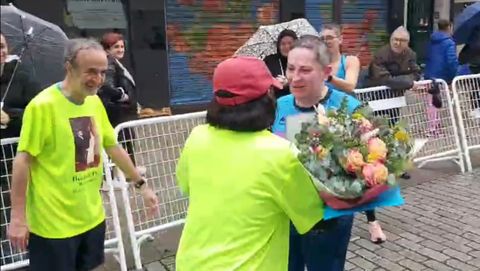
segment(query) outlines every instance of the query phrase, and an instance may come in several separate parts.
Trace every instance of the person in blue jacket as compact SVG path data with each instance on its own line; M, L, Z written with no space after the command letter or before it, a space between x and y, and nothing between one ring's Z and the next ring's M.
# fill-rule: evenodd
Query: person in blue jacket
M322 104L327 110L339 108L343 99L347 97L349 113L353 113L362 103L352 96L327 86L325 82L331 73L331 56L326 46L318 36L306 35L296 41L293 49L289 52L286 72L291 94L282 97L277 100L277 108L276 117L271 131L283 137L286 131L286 117L304 112L313 112L315 106ZM308 270L337 271L343 270L353 221L353 215L347 215L320 222L310 231L304 235L300 235L292 226L290 232L289 257L289 271L304 271L306 266Z
M451 83L457 72L458 66L458 60L456 52L456 44L452 37L453 30L452 23L447 20L442 19L438 21L438 30L432 34L427 50L427 54L425 76L426 79L442 79L449 83Z

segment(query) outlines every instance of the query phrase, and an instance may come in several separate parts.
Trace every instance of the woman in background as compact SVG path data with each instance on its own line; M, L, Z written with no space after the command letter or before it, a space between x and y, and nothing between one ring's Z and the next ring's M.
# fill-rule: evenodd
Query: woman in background
M111 32L105 34L102 39L101 43L108 55L108 69L106 75L104 86L100 89L98 94L105 106L110 122L114 127L123 122L136 119L137 115L136 84L131 74L120 61L123 59L125 52L125 44L123 35Z
M276 99L286 95L290 94L290 92L288 84L288 80L286 79L287 57L289 52L293 47L294 42L298 39L296 34L293 30L284 29L279 35L277 41L277 53L275 54L269 55L264 58L264 62L265 62L272 75L283 85L283 89L276 89L275 93Z

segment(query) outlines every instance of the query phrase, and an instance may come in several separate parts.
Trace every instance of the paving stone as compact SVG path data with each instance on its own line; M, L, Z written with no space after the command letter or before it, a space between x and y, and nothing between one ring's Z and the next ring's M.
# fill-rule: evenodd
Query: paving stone
M398 263L404 267L409 268L407 269L418 271L424 270L426 267L423 265L413 260L409 259L403 259L398 262Z
M479 269L479 267L473 266L460 261L456 259L450 259L446 261L446 264L459 270L466 271L478 271Z
M367 270L371 270L375 269L376 265L371 262L364 259L360 257L355 257L349 260L349 261L357 266L361 267L362 268Z
M443 253L459 260L463 262L467 262L471 260L472 258L472 256L470 256L464 253L454 250L453 250L449 248L444 250Z

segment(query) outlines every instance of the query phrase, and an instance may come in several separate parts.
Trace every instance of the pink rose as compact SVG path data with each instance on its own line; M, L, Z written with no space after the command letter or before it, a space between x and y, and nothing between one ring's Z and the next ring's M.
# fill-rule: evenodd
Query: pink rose
M360 170L364 166L365 162L364 161L363 156L358 150L354 149L348 152L345 163L345 170L351 173L355 173Z
M373 126L369 120L364 118L363 117L360 121L359 129L362 134L365 133L369 132L373 130Z
M387 181L388 177L388 169L382 163L376 162L373 164L366 164L363 168L362 173L368 187L371 187L378 184L383 184Z

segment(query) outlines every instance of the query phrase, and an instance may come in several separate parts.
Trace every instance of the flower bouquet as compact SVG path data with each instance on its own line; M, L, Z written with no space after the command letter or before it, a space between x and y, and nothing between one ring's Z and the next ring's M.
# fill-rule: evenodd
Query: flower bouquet
M312 176L313 181L325 203L330 207L337 210L350 209L369 203L391 188L396 186L396 179L407 170L411 163L412 152L414 145L406 129L406 123L400 122L391 128L384 118L373 116L373 112L367 107L361 108L351 115L347 111L347 100L344 99L339 109L326 112L322 108L317 110L315 118L301 124L300 132L295 135L295 143L298 150L299 159Z

